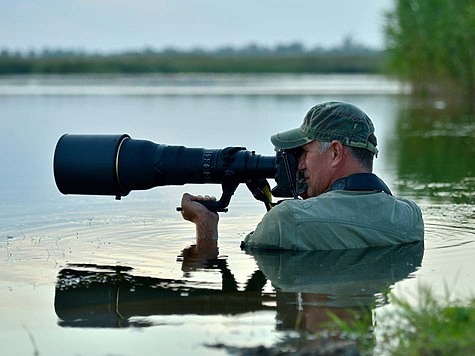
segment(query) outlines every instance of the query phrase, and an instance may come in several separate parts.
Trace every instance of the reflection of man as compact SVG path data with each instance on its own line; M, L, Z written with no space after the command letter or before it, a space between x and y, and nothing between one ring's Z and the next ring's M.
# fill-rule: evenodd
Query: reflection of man
M287 200L271 209L257 226L255 231L246 237L244 245L247 249L260 248L312 250L324 250L358 248L393 245L423 240L423 222L420 208L410 200L394 197L384 183L372 173L373 157L378 154L377 143L372 122L364 112L350 104L338 102L330 102L317 105L308 112L302 125L298 128L274 135L270 139L278 149L301 149L298 168L304 176L308 187L305 200ZM184 194L182 198L182 213L184 218L196 224L198 240L207 241L208 245L215 245L218 235L217 228L219 217L196 202L200 197Z
M354 312L366 312L375 306L375 296L379 295L379 302L383 303L380 297L389 290L390 286L406 278L420 266L423 258L423 242L393 246L359 249L354 249L323 251L312 251L254 250L247 252L254 256L259 269L272 284L276 292L277 306L277 319L282 322L276 326L281 329L299 328L314 332L318 329L324 328L326 323L331 321L330 313L339 317L344 320L351 320Z
M130 267L89 265L85 264L71 265L60 271L56 286L54 306L62 326L85 327L119 327L138 325L142 326L151 325L149 320L139 318L151 315L231 315L268 310L276 310L277 330L301 330L316 332L326 328L330 318L329 313L349 322L356 314L368 313L374 305L376 295L380 296L392 285L406 278L421 265L423 254L423 242L376 248L323 251L286 251L280 250L266 251L256 250L250 251L258 266L244 285L238 283L230 269L225 258L210 258L211 251L206 251L206 247L194 245L184 249L179 258L182 262L182 269L190 279L170 279L133 275ZM209 286L201 281L197 284L193 280L193 271L220 271L223 285L218 289L213 283ZM276 293L265 293L263 289L269 279Z

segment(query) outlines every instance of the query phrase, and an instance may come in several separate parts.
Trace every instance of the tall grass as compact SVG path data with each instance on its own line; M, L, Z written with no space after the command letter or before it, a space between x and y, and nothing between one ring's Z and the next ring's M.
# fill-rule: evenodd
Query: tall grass
M418 356L423 355L471 355L475 353L475 297L468 302L454 301L449 301L448 297L441 300L433 294L429 288L421 288L418 294L418 301L415 305L402 298L397 297L391 294L391 309L375 318L376 322L372 323L367 319L355 319L351 322L345 322L334 316L334 321L346 336L355 339L362 354Z
M391 67L393 72L410 80L416 90L427 95L436 94L442 94L455 96L460 95L472 100L475 98L475 2L471 0L395 0L394 9L387 13L385 29L386 46L391 58Z

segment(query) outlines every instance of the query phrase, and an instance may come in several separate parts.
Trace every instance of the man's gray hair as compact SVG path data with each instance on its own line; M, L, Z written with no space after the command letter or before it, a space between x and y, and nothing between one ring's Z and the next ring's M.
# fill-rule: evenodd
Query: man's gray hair
M330 146L330 142L325 141L321 141L319 142L320 144L320 152L322 153L326 152L329 148Z
M350 153L355 160L360 163L363 167L372 172L373 166L373 160L374 154L366 149L353 147L344 145L349 149ZM323 153L329 149L331 142L323 141L319 141L320 147L320 152Z

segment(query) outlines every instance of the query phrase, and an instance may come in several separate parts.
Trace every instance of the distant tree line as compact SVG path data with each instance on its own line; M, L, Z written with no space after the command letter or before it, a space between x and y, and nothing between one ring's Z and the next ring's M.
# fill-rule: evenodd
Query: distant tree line
M80 50L62 49L63 48L54 49L46 47L42 50L38 51L33 49L27 51L11 50L4 48L0 50L0 57L44 58L47 57L73 57L135 55L178 55L189 56L198 55L221 56L225 57L232 56L241 56L248 57L263 56L308 55L331 55L340 54L344 55L367 54L373 53L378 51L372 48L354 41L350 35L344 37L340 44L332 47L317 46L308 48L298 41L289 43L284 43L273 46L267 46L256 43L250 43L244 46L239 47L228 45L220 46L214 49L205 49L201 47L196 47L189 50L183 50L178 48L170 47L158 50L151 47L147 47L142 50L136 51L121 51L117 53L102 54Z
M471 100L475 99L475 0L396 0L394 9L387 14L385 31L386 45L389 55L392 72L403 78L410 80L417 91L426 95L439 94L451 94L465 97Z
M385 56L383 51L370 48L353 42L350 36L343 40L341 45L331 48L318 47L307 49L300 43L283 44L272 47L267 47L256 44L250 44L240 48L229 46L225 46L210 50L199 48L188 50L181 50L173 48L166 48L162 50L155 50L151 48L146 48L140 51L132 51L108 54L88 53L81 51L59 49L55 50L45 49L41 52L29 51L25 53L3 49L0 53L0 74L66 73L144 73L159 72L163 73L192 72L217 72L246 73L260 72L265 73L369 73L380 72L383 66Z

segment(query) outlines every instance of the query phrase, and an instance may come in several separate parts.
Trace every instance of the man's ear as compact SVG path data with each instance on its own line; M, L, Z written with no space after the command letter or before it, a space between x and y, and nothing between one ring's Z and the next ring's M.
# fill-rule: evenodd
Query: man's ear
M339 165L343 162L344 159L345 149L344 145L339 141L337 140L333 140L330 144L330 145L329 149L332 155L332 166L335 167Z

